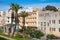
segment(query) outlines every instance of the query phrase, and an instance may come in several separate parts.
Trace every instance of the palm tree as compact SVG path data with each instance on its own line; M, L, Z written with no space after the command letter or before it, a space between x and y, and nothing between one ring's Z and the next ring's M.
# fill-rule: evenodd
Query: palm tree
M28 12L25 12L25 11L22 12L19 14L19 17L22 17L23 18L23 29L22 29L23 35L25 35L25 33L24 33L24 28L27 28L25 27L25 17L27 17L29 15ZM23 37L24 37L24 36Z
M10 36L12 25L13 25L14 13L15 8L13 7L15 7L13 3L10 5L10 9L8 11L12 10L11 19L11 25L9 29L9 34Z
M11 22L11 26L13 22L13 19L15 19L15 25L14 30L12 35L14 35L14 34L16 30L16 25L19 24L18 14L18 10L21 8L23 8L17 4L12 3L9 10L12 10L12 14L15 14L13 15L12 15ZM15 12L16 13L14 13L14 12Z
M26 18L29 14L26 12L24 11L20 13L20 17L24 18L23 19L23 27L25 27L25 16Z

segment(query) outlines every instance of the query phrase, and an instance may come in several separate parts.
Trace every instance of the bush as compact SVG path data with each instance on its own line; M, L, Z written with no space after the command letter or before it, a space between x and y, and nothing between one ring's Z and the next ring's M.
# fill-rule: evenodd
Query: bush
M54 34L49 35L48 33L47 38L50 39L56 39L56 36L52 35Z
M31 36L32 37L39 38L45 35L44 34L44 33L38 30L32 29L31 28L29 29L30 28L27 29L23 32Z
M40 31L36 30L34 33L34 34L36 38L40 38L40 37L44 36L44 33Z

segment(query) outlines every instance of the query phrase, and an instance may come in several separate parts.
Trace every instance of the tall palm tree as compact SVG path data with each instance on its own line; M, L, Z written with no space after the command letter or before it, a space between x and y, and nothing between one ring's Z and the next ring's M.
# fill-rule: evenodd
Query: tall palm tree
M13 36L16 30L16 26L19 22L18 15L18 10L21 8L23 8L17 4L12 3L9 10L12 10L12 14L15 14L13 15L15 16L12 15L13 18L11 18L11 26L14 18L15 20L15 25L13 33ZM15 12L16 13L14 13L14 12Z
M18 10L22 8L22 7L17 4L15 4L15 11L14 9L15 13L15 26L14 31L12 35L14 35L15 31L16 31L16 27L19 23L18 14Z
M26 12L24 11L20 13L20 17L24 18L23 19L23 27L25 27L25 16L26 18L29 14Z
M13 7L15 7L13 3L10 5L10 9L8 11L12 10L11 19L11 25L9 29L9 34L10 36L12 25L13 25L14 13L15 8Z

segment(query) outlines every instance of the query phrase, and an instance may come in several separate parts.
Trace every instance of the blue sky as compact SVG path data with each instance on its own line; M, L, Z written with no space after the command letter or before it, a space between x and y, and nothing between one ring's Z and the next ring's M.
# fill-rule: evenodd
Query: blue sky
M60 0L0 0L0 11L5 11L9 9L11 3L16 3L24 7L30 7L28 6L33 7L43 8L47 5L52 5L58 7L56 8L60 8Z

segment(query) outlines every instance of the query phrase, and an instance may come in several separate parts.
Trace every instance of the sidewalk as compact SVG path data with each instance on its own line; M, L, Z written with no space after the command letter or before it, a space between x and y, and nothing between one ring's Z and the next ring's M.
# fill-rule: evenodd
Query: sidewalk
M0 35L0 37L6 38L6 39L10 40L14 40L14 39L7 37Z

